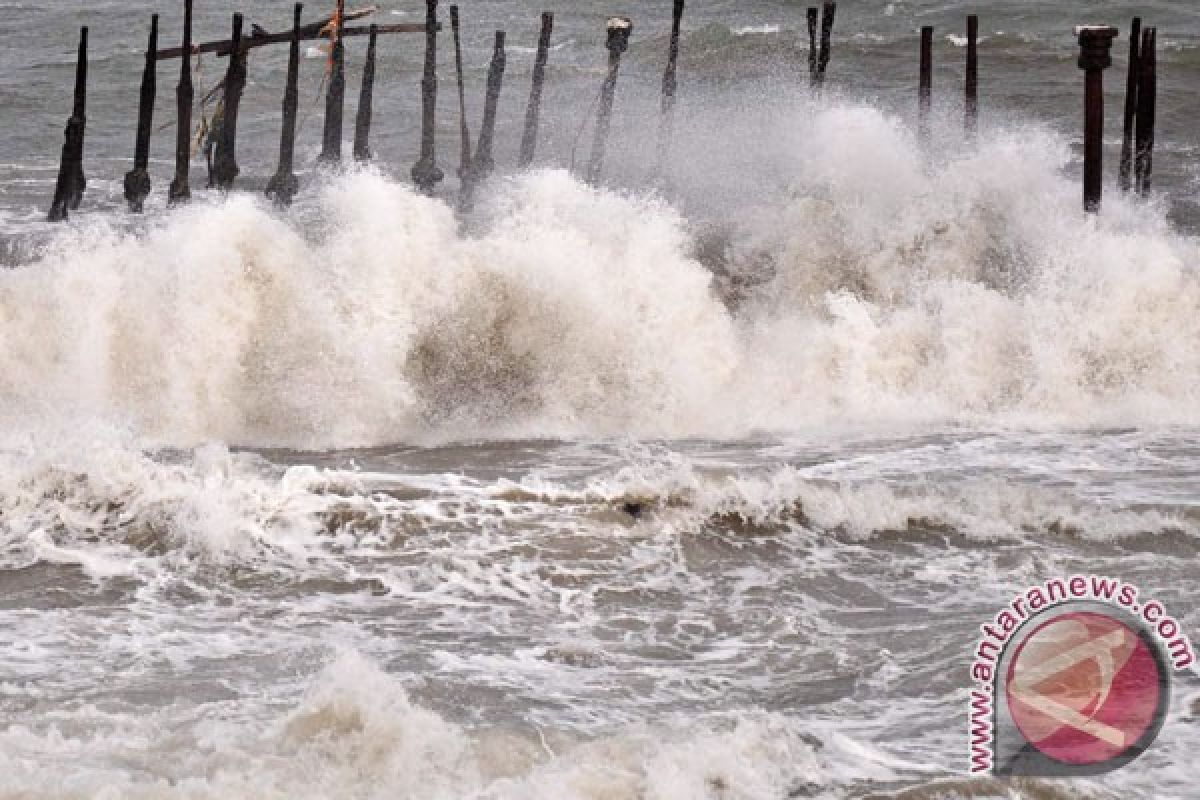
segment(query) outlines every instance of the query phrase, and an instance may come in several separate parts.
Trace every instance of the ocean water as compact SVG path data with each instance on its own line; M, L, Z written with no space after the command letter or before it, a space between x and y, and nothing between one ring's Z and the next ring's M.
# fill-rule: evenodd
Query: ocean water
M193 163L193 203L167 211L164 190L172 175L174 66L161 67L151 170L156 189L142 217L123 209L148 11L161 12L163 47L180 33L177 3L0 2L0 556L0 798L523 798L689 800L696 798L1195 798L1200 737L1200 672L1178 674L1167 721L1155 746L1128 768L1094 779L1001 781L966 777L968 670L981 625L1025 586L1076 573L1110 574L1161 600L1194 641L1200 628L1200 214L1197 178L1200 12L1189 3L843 3L826 90L808 91L803 3L692 1L685 17L676 135L665 170L656 173L657 107L671 4L558 3L536 169L517 174L514 164L542 4L463 1L469 120L477 131L493 29L506 29L511 47L497 135L498 172L467 215L457 211L458 123L449 37L441 38L438 157L449 177L433 198L416 194L406 178L418 151L421 37L382 39L371 167L318 172L323 54L312 48L303 64L298 203L281 213L260 196L275 165L285 47L254 51L240 129L241 192L205 193L202 161ZM1097 20L1126 27L1135 12L1160 28L1160 120L1154 194L1143 201L1114 189L1126 41L1108 74L1108 186L1102 215L1082 215L1078 165L1082 83L1070 27ZM46 224L80 23L92 26L85 205L64 226ZM603 186L583 183L608 13L633 16ZM964 136L960 88L964 15L982 15L980 132ZM914 133L917 28L936 24L935 125L927 143ZM223 36L234 3L198 2L197 37ZM269 31L287 27L290 3L259 3L246 13ZM377 20L420 21L420 3L382 1ZM365 45L349 44L349 124ZM220 79L219 59L201 60L200 88Z

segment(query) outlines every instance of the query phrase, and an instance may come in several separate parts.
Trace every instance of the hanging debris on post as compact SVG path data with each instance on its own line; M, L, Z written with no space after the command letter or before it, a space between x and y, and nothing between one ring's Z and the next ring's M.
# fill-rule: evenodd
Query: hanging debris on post
M52 222L65 221L68 217L68 212L79 207L86 185L82 164L86 123L86 101L88 58L88 26L83 26L80 31L75 80L73 110L67 122L55 192L48 218Z
M411 172L414 183L425 193L431 193L444 178L444 174L436 162L436 143L435 138L437 91L437 12L438 0L426 0L426 49L422 83L422 129L420 157Z
M370 130L372 118L373 90L376 66L377 26L372 24L363 76L359 102L357 111L353 152L355 160L361 163L370 162L371 156L369 144Z
M236 139L239 107L246 80L246 52L242 47L243 15L236 12L233 16L232 48L228 67L224 82L224 92L223 109L216 138L216 150L213 175L217 187L224 191L230 190L240 171L236 159Z
M344 45L345 15L344 0L337 0L336 11L325 29L330 39L329 76L323 137L323 147L318 159L320 163L334 165L340 163L344 108L345 76L345 50Z
M627 50L633 26L632 21L626 17L613 17L608 20L606 48L609 54L607 75L602 88L600 102L591 157L587 172L587 182L593 185L598 185L602 173L611 121L615 92L619 71L621 56Z
M525 169L531 165L535 156L540 118L540 109L543 91L545 73L553 29L554 15L548 11L541 14L541 27L533 71L531 89L526 115L518 162L518 168Z
M181 57L180 79L176 88L177 110L177 130L175 164L175 175L168 191L168 201L170 205L186 202L190 197L191 124L194 99L194 90L191 69L191 57ZM185 13L183 39L183 51L190 53L192 44L193 0L185 0Z
M278 206L285 207L290 205L298 190L298 181L294 173L294 153L298 107L299 44L301 35L301 18L303 10L303 3L296 3L294 7L294 22L288 64L282 115L283 115L278 168L266 187L266 193Z
M124 181L124 194L131 211L135 213L142 213L144 206L144 202L151 190L151 182L148 172L149 149L153 120L153 113L156 91L156 58L159 16L155 13L151 19L151 29L145 59L145 66L141 87L133 169L126 174Z

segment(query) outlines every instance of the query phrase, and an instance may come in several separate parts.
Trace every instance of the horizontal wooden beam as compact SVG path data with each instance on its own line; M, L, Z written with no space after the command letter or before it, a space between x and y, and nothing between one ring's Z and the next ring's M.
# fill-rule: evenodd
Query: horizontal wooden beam
M292 32L289 32L246 37L242 39L241 47L243 51L266 45L291 42ZM191 54L214 53L221 57L229 56L232 46L231 40L221 40L194 45ZM410 24L377 25L377 34L425 33L425 24ZM301 28L300 40L308 41L328 38L328 34L323 31L324 25L311 25ZM184 56L184 48L177 47L160 50L157 55L158 60L176 59ZM371 31L370 27L344 28L343 35L347 37L368 36Z

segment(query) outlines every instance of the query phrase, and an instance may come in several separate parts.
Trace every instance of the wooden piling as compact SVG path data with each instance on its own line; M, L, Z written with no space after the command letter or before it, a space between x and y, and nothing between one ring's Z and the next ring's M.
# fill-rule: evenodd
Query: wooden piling
M532 77L531 91L527 107L518 163L518 168L525 169L531 165L535 156L540 118L540 109L554 19L553 13L543 12L541 16L541 27Z
M1101 207L1103 188L1103 139L1104 117L1103 71L1111 65L1111 47L1113 39L1118 35L1117 29L1106 26L1083 26L1076 29L1080 50L1079 67L1085 71L1084 171L1083 190L1085 212L1097 213Z
M1137 191L1144 196L1151 190L1153 165L1153 153L1155 138L1157 82L1156 77L1156 27L1150 27L1143 31L1139 57L1139 74L1136 128L1136 155L1135 166Z
M633 26L632 21L626 17L614 17L609 19L606 26L607 32L606 48L609 52L608 71L602 90L591 157L587 172L587 181L593 185L598 184L602 173L611 123L611 118L620 64L621 56L627 49Z
M977 133L978 125L978 42L979 20L978 15L969 15L967 19L967 45L965 87L965 125L968 135L973 136Z
M277 205L284 207L289 206L299 189L298 180L294 174L294 154L299 95L298 90L299 52L303 3L295 3L294 8L294 22L289 54L286 83L282 112L282 127L279 152L279 163L275 173L268 183L265 192Z
M809 7L807 11L807 25L809 37L808 63L810 75L810 86L816 87L818 81L817 72L819 49L817 35L819 23L819 8Z
M319 163L334 165L341 162L345 85L345 53L344 40L345 18L345 0L337 0L335 16L331 25L330 36L331 40L329 85L327 90L322 150L318 158Z
M1119 169L1119 186L1122 191L1127 191L1133 186L1134 158L1134 141L1138 102L1138 90L1140 75L1141 17L1135 17L1131 23L1130 42L1123 121L1122 144Z
M301 18L303 11L303 3L295 3L294 8L294 23L290 48L282 113L282 127L279 152L279 163L275 173L268 183L265 193L281 207L289 206L299 189L298 180L294 174L294 156L299 96L298 91L299 51L301 36Z
M55 192L48 218L52 222L65 221L70 211L79 207L86 184L82 164L86 118L86 97L88 62L88 26L83 26L80 31L75 80L73 110L67 122Z
M919 134L923 140L928 140L930 133L930 119L932 108L932 46L934 30L933 26L923 26L921 30L920 54L919 91L919 115L918 120Z
M355 160L361 163L367 163L371 158L369 143L370 129L372 118L373 90L376 67L377 25L371 25L372 33L369 39L367 54L364 68L359 102L357 111L353 152Z
M821 88L824 84L828 65L831 59L831 38L837 7L836 2L826 1L822 6L820 51L817 66L817 86Z
M506 65L506 54L505 47L506 35L504 31L495 31L494 50L487 77L486 94L483 119L478 142L472 162L473 183L477 185L488 177L494 170L493 146L497 111Z
M159 15L155 14L151 16L151 27L145 59L145 64L141 87L135 147L134 168L126 174L124 181L124 194L131 211L135 213L142 213L144 206L144 202L151 190L151 182L148 172L149 149L153 122L153 115L156 92L156 59Z
M460 118L460 163L458 171L460 181L468 181L471 165L471 140L466 114L464 73L461 45L461 30L458 5L451 5L450 12L455 57L456 77Z
M414 182L423 192L430 193L445 176L436 163L435 127L437 91L436 69L437 65L437 12L438 0L426 0L426 49L422 83L422 130L420 158L412 169L411 174Z
M679 51L682 18L685 10L685 0L675 0L674 5L667 64L664 73L662 87L661 118L655 172L661 175L665 167L672 143L674 127L674 117L677 89L677 66Z
M176 88L177 110L177 131L175 161L175 175L168 191L168 201L171 206L187 201L190 197L191 125L194 94L191 66L191 55L181 58L180 78ZM182 46L183 50L190 53L192 46L193 0L185 0L183 41Z
M229 191L240 171L236 159L236 141L238 114L246 79L246 54L242 47L243 14L234 12L231 38L232 46L231 55L224 81L224 93L223 110L214 165L214 177L216 186L223 191Z

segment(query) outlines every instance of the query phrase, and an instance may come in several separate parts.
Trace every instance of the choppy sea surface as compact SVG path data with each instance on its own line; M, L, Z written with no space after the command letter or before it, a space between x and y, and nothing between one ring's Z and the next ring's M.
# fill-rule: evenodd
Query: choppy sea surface
M675 138L664 170L657 170L658 100L671 4L462 2L469 119L477 131L493 30L506 29L510 50L497 136L497 173L467 214L457 209L458 123L449 37L441 37L438 155L448 179L432 198L407 182L418 151L421 36L381 39L371 167L318 172L324 52L306 47L298 163L304 189L291 210L275 210L260 195L275 166L286 47L255 50L239 133L240 188L226 198L203 191L203 159L193 162L194 202L168 211L176 61L160 67L148 214L123 210L148 13L160 12L164 47L180 35L178 3L0 2L0 731L0 798L1150 798L1195 798L1200 737L1200 673L1179 673L1158 743L1126 769L1085 780L967 778L967 674L981 625L1026 586L1081 572L1119 577L1161 601L1195 641L1200 630L1200 130L1200 11L1190 3L843 3L825 92L809 93L804 3L691 1L685 17ZM1078 165L1082 86L1072 25L1127 22L1136 13L1160 29L1160 121L1152 196L1123 197L1114 186L1126 41L1119 39L1108 81L1108 186L1102 215L1082 215ZM65 226L45 223L82 23L92 27L85 203ZM612 12L633 16L603 186L582 182L597 89L604 76L603 23ZM515 162L542 6L557 13L536 169L517 174ZM966 13L982 16L980 133L962 132L962 35ZM929 142L915 134L917 29L937 25L934 124ZM197 38L223 37L234 3L199 2ZM271 32L288 27L291 3L261 2L242 10ZM421 21L421 3L383 1L377 21ZM348 121L352 119L365 45L349 42ZM220 80L221 60L200 59L201 90Z

